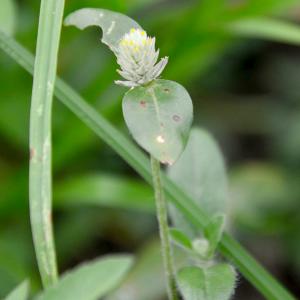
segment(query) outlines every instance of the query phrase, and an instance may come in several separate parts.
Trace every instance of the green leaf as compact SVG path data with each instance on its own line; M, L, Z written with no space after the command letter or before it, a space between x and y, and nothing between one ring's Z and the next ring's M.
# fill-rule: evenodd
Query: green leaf
M12 291L4 300L25 300L28 298L29 290L29 284L27 280L25 280Z
M177 273L177 277L180 290L182 293L185 300L229 300L234 291L235 285L236 274L234 270L230 265L226 264L219 264L211 267L206 268L192 267L186 267L182 269Z
M74 270L64 275L58 282L58 283L46 290L35 299L39 300L56 300L60 299L69 300L96 300L108 293L118 285L127 273L133 262L132 257L127 255L116 255L114 256L109 256L98 259L96 261L85 264L78 267Z
M193 116L193 108L191 99L187 91L179 84L175 82L166 80L156 80L146 87L141 86L130 90L126 93L123 99L123 112L126 123L133 137L139 145L157 159L163 163L173 164L178 158L184 149L188 137Z
M16 8L15 1L13 0L1 0L0 5L0 30L8 35L13 35L16 25Z
M245 19L230 23L226 28L232 33L241 36L246 37L266 39L268 40L285 43L296 45L300 45L300 27L295 24L283 21L273 19L263 18L255 18L253 19Z
M209 242L209 246L208 250L207 255L208 258L213 256L216 248L219 243L221 239L225 224L225 215L217 215L213 217L204 229L204 234L206 238Z
M105 300L123 300L127 299L134 300L145 300L164 299L166 291L165 288L163 264L161 255L160 242L159 240L154 240L149 242L141 249L137 255L136 263L124 281L118 289L114 291L105 298Z
M154 206L153 193L150 187L141 181L104 174L85 174L79 176L70 178L62 181L58 184L54 185L54 192L55 204L60 206L81 205L99 205L109 207L127 208L149 212L154 212Z
M192 243L188 236L184 233L176 228L171 228L169 229L170 235L171 237L174 242L186 249L192 250L191 249L193 248Z
M186 193L193 197L195 203L211 216L217 213L224 213L226 209L227 195L227 178L223 158L218 146L212 136L204 130L197 128L193 128L191 131L190 138L184 151L180 158L173 166L169 167L168 172L169 177L175 181ZM195 235L196 233L176 209L173 206L170 211L172 219L176 227L180 228L185 231Z
M80 29L84 29L90 26L99 26L103 31L102 42L110 47L114 51L117 47L121 38L133 28L141 28L139 24L130 18L125 15L119 13L104 9L87 8L83 8L74 12L67 16L64 23L67 26L71 25L75 26Z

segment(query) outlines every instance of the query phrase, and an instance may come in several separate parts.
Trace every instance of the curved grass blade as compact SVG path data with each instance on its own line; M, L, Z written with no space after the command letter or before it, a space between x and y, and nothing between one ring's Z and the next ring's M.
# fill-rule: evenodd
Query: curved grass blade
M256 38L273 41L295 45L300 45L300 26L294 24L290 22L273 19L267 18L253 18L251 19L244 19L236 21L229 23L226 27L229 32L238 36L252 38Z

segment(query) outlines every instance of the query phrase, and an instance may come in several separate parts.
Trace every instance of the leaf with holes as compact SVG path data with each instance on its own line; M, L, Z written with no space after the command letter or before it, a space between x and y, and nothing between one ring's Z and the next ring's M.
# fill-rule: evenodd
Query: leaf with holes
M104 9L86 8L76 10L76 11L67 16L64 23L67 26L72 25L82 30L90 26L99 26L103 31L102 42L107 45L113 52L117 47L121 38L133 28L142 28L139 24L130 18L123 14Z
M172 164L176 161L184 149L187 141L193 116L193 108L191 99L187 91L179 84L172 81L159 79L154 81L147 86L140 86L130 90L126 93L123 99L123 114L127 125L133 137L139 145L157 159L163 163Z
M233 267L228 264L219 264L206 268L201 268L192 266L182 268L177 274L177 281L181 292L185 300L229 300L234 291L236 277L236 273L233 268Z

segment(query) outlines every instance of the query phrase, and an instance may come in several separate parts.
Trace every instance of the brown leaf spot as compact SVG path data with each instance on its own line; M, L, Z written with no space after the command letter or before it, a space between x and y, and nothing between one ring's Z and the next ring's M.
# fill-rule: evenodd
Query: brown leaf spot
M164 88L164 92L169 93L171 91L167 88Z
M33 148L31 148L30 151L30 160L32 160L36 153L35 149Z
M140 105L142 108L146 108L147 104L147 102L143 100L141 100L140 103Z
M181 121L181 117L178 115L173 115L172 118L175 122L177 122Z

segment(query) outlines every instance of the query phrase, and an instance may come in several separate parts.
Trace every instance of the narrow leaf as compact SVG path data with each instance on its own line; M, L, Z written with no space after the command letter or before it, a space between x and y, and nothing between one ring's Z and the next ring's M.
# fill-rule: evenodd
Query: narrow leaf
M236 274L234 270L230 265L226 264L220 264L210 267L206 268L192 267L186 267L182 269L177 273L177 277L180 290L185 300L229 300L234 291L235 285Z
M111 207L125 208L150 212L154 212L154 206L153 193L150 187L141 181L127 178L118 177L106 174L101 174L85 174L67 179L59 182L58 184L54 185L54 194L55 204L61 206L86 205L93 205Z
M227 27L228 31L232 33L243 37L247 37L265 39L278 42L291 44L296 45L300 45L300 26L295 24L284 21L274 19L262 18L255 18L253 19L245 19L237 21L230 23Z
M87 8L83 8L74 12L67 16L65 20L64 24L68 26L71 25L75 26L80 29L84 29L90 26L98 26L103 30L102 42L110 47L113 51L118 45L120 40L124 34L129 32L131 28L141 28L139 24L130 18L125 15L119 13L104 9Z
M16 20L16 8L15 1L13 0L1 0L0 5L0 31L1 31L9 35L13 34L15 30Z
M192 243L188 236L184 233L176 228L170 228L169 230L172 240L180 246L186 249L192 250L193 246L192 247Z
M225 224L225 215L217 215L211 218L211 220L205 228L204 230L204 234L206 238L209 242L209 247L207 255L208 257L212 257L217 246L221 239Z
M137 87L128 91L123 99L123 112L126 123L133 137L139 145L157 159L163 163L173 164L178 158L184 149L187 141L193 116L193 108L191 99L187 91L179 84L175 82L166 80L155 80L150 85Z
M117 255L115 256L108 256L78 267L74 270L64 275L63 276L58 283L46 290L35 299L38 300L55 300L59 299L70 300L95 300L102 297L116 287L121 281L129 270L132 264L132 257L127 255Z
M25 280L12 291L4 300L25 300L28 298L29 290L29 284L27 280Z

